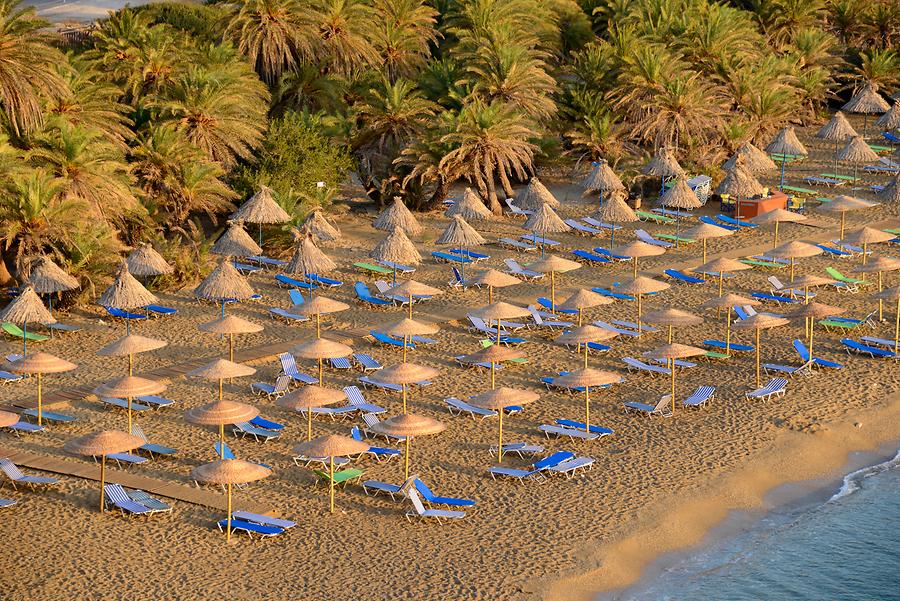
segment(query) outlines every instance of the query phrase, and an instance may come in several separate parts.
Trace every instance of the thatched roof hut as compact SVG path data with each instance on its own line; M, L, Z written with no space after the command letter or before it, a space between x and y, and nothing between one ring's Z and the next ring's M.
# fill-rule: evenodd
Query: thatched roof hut
M230 221L227 229L212 247L210 252L221 255L240 257L256 256L261 255L263 251L244 229L241 221Z
M441 235L436 241L436 244L443 245L454 245L463 247L476 246L487 243L485 239L470 225L459 215L456 214Z
M878 114L883 113L889 109L890 105L881 96L876 85L867 81L842 108L843 111L860 114Z
M77 289L80 285L77 279L68 274L48 257L42 256L34 260L31 266L31 271L27 280L37 294L47 294Z
M450 217L458 215L467 220L473 221L480 220L491 220L494 216L492 213L478 196L471 188L467 187L464 192L462 198L448 207L444 214L445 216Z
M337 268L337 264L315 245L311 235L302 235L297 241L294 252L290 260L284 269L286 273L302 275L309 274L322 274L330 272Z
M261 185L259 191L230 216L230 220L258 224L268 224L285 223L291 220L291 216L275 201L273 191L265 185Z
M223 301L229 299L234 299L238 301L243 301L252 297L254 292L247 280L240 274L227 257L222 257L217 266L197 287L194 291L194 296L212 301Z
M115 280L104 292L99 298L98 303L103 306L127 310L157 303L159 299L150 292L132 276L129 270L127 261L123 261Z
M722 169L728 171L734 168L739 161L742 161L744 168L752 173L759 173L775 169L777 166L765 152L761 150L749 141L741 145L735 153L723 164Z
M665 147L660 147L648 163L640 170L644 175L667 178L684 176L686 174L675 157L674 153L671 148Z
M321 210L317 209L311 212L305 219L299 228L300 232L306 235L310 235L315 239L321 242L331 242L340 239L341 233L339 229L328 221L323 215Z
M173 269L158 252L154 249L150 243L145 242L133 250L128 256L126 260L131 273L139 277L147 277L172 273Z
M527 220L523 227L530 231L543 234L552 233L559 233L571 230L571 227L564 222L548 204L542 204Z
M368 255L371 258L382 261L387 261L410 265L416 265L421 263L422 259L420 254L414 245L409 239L402 228L398 226L380 242Z
M415 217L402 201L400 197L395 197L392 204L379 214L373 223L374 228L390 232L394 230L398 227L403 229L408 234L414 236L420 233L423 229Z
M606 160L601 159L594 163L590 172L586 178L582 181L581 185L584 189L583 196L595 193L605 194L621 190L625 190L625 186L620 179L611 168Z
M544 204L548 205L552 208L557 208L560 203L535 175L530 181L525 190L521 193L517 199L516 204L519 208L528 211L539 211Z
M770 154L777 154L801 156L805 156L809 154L807 149L800 141L795 132L794 127L788 126L778 132L778 133L771 143L766 146L765 150Z

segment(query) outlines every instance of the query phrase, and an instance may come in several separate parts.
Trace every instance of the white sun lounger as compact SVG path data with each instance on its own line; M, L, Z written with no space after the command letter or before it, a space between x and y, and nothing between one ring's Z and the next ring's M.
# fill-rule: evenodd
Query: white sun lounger
M450 415L461 415L467 413L474 419L498 416L496 411L480 408L453 397L448 397L443 400L447 404Z
M592 432L587 432L580 430L554 425L543 424L537 428L549 438L551 434L552 434L558 437L564 436L572 439L589 440L595 440L601 437L599 434Z
M407 511L405 515L407 519L410 523L415 516L421 519L435 519L440 523L446 519L461 519L466 517L466 512L455 510L429 509L425 509L418 492L412 487L408 487L405 493L412 503L414 508L414 511Z
M671 407L671 395L663 395L655 406L638 402L627 402L623 405L626 413L632 412L641 413L650 417L655 416L670 417L673 415Z
M349 403L357 410L364 413L378 414L385 413L386 409L377 405L367 402L364 397L361 390L355 386L346 386L343 390L348 399Z
M0 468L12 483L14 490L17 484L26 484L32 488L39 485L48 486L60 483L56 478L49 477L27 476L21 472L19 468L7 458L0 458Z
M577 457L577 458L561 463L548 469L548 472L555 474L561 474L565 475L567 479L571 479L580 471L586 471L591 470L595 460L589 457Z
M538 247L532 244L523 241L510 238L500 238L497 242L500 246L513 249L529 252L537 250Z
M503 260L507 267L507 271L513 275L524 278L528 280L534 280L543 278L545 274L523 268L516 260L509 258Z
M671 375L671 372L669 368L648 364L631 357L625 357L621 359L626 365L629 371L641 371L656 375L656 374L667 375Z

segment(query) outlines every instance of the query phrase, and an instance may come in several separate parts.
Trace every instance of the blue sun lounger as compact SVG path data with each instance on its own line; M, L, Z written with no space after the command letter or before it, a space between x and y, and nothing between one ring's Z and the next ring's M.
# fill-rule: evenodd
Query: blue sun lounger
M605 296L619 300L632 301L637 299L633 296L629 295L615 292L607 289L598 287L595 287L590 290L596 293Z
M641 332L630 329L621 328L601 320L597 320L592 324L598 327L614 332L620 335L636 338L641 336Z
M287 310L275 307L270 307L268 310L270 314L273 318L279 318L288 322L292 321L303 322L308 321L308 317L292 313Z
M284 529L279 527L264 525L248 521L231 519L231 529L234 531L241 531L247 533L251 539L254 535L262 537L273 537L283 533ZM218 529L224 532L227 527L227 518L217 522Z
M353 359L357 362L359 366L364 372L375 371L383 368L382 364L368 354L362 353L357 353L353 355Z
M10 372L0 370L0 384L4 384L16 382L20 381L26 378L26 374L14 374Z
M286 265L289 263L286 261L277 259L261 255L255 255L246 257L247 260L258 263L261 265L269 267L281 267Z
M419 493L413 486L405 491L405 494L412 504L414 509L405 513L407 520L411 522L413 518L425 519L434 518L440 523L445 519L462 519L466 517L466 513L459 510L450 510L430 508L426 509L419 496Z
M55 485L59 483L58 479L50 477L28 476L24 475L19 468L7 458L0 458L0 469L12 483L14 490L17 484L25 484L32 488L39 485L49 486L50 485Z
M490 259L490 255L480 253L466 249L460 248L454 248L447 251L448 253L470 259L471 260L477 262Z
M301 372L298 369L295 358L289 353L283 353L278 356L281 364L283 375L289 376L293 380L305 384L318 384L318 379Z
M819 248L827 254L833 256L844 258L853 257L852 253L842 250L838 248L834 248L823 244L815 244L815 246Z
M362 483L362 487L366 495L372 495L374 496L383 493L389 495L392 500L396 500L395 495L400 494L402 486L374 480L367 480Z
M398 457L402 454L400 450L388 448L369 446L368 450L361 454L369 454L379 461L383 459L388 460L394 457ZM359 442L365 442L358 427L354 426L351 430L351 435L353 439Z
M543 433L549 440L551 435L558 437L566 437L573 440L580 440L591 441L599 439L601 435L591 432L587 432L583 430L577 430L573 428L569 428L556 425L543 424L538 427L539 431Z
M366 284L362 282L356 282L354 285L354 290L358 299L363 302L375 306L391 306L394 304L389 300L388 300L372 296L371 292Z
M561 242L549 239L543 238L535 234L531 233L520 236L521 239L539 246L541 245L550 247L557 246L561 244Z
M795 339L793 342L793 347L804 362L808 362L812 361L814 365L825 368L838 369L843 369L845 366L839 363L819 358L815 358L811 357L809 350L801 340Z
M410 274L416 271L415 267L405 265L390 261L383 260L379 260L377 263L384 266L403 274Z
M663 395L656 405L652 405L638 402L627 402L622 405L626 413L634 412L642 414L648 417L658 416L665 417L670 417L673 415L672 408L672 402L668 395Z
M322 276L318 274L310 274L308 273L304 275L309 281L320 286L331 287L341 287L344 283L343 281L332 279Z
M715 226L732 232L738 231L741 229L737 226L718 221L712 217L703 215L699 219L699 221L706 224Z
M381 414L386 412L386 409L382 407L366 401L360 389L355 386L348 386L342 389L350 404L358 411L375 415Z
M703 407L715 398L716 387L712 386L700 386L681 404L685 407Z
M329 358L328 363L335 369L344 370L348 370L352 368L349 358L343 357L338 357L336 358Z
M273 277L277 283L283 287L294 288L305 290L314 290L319 287L315 284L302 281L283 274L278 274Z
M422 495L423 499L430 505L443 505L453 507L472 507L476 505L476 501L467 499L439 496L434 494L426 484L418 478L414 478L413 484L418 492Z
M444 400L451 415L461 415L467 412L474 420L478 417L484 418L497 416L497 412L493 410L485 409L475 406L454 397L447 397Z
M70 415L44 410L42 412L42 419L53 422L64 423L71 423L76 421L75 417ZM38 414L37 409L27 409L22 412L23 415L36 418Z
M145 306L144 309L150 314L158 316L167 316L176 314L178 311L177 309L160 305L151 304Z
M636 370L654 374L670 375L671 373L670 368L649 364L632 357L623 357L622 361L626 364L628 371L632 371Z
M175 401L158 395L147 395L136 397L136 400L151 407L151 409L157 409L167 407L175 404Z
M371 329L370 334L378 343L389 346L402 347L404 346L404 342L388 335ZM416 344L409 340L406 344L407 348L412 349L416 349Z
M132 313L124 310L112 307L103 306L103 307L111 317L129 320L144 320L149 318L146 314Z
M101 402L107 405L117 408L127 410L128 408L128 404L127 399L114 398L110 397L100 397ZM150 406L132 400L131 406L131 410L135 412L142 412L151 410Z
M565 451L559 451L533 464L531 470L524 470L499 466L490 467L489 472L492 478L502 477L516 479L523 481L531 479L538 480L544 479L541 472L575 457L573 453Z
M260 416L256 416L248 422L255 427L277 432L283 430L285 427L285 425L280 423L269 420Z
M133 515L152 514L153 510L135 501L128 496L122 486L118 484L108 484L104 486L105 496L105 502L108 509L111 506L119 509L122 515Z
M852 353L864 354L874 358L899 358L893 351L891 351L863 344L854 340L845 338L840 340L848 354Z
M234 511L232 514L232 519L268 526L280 528L286 530L296 526L296 522L284 519L267 516L244 511Z
M263 266L244 263L233 261L232 264L234 268L243 274L250 274L262 270Z
M688 284L702 284L706 282L704 279L689 275L681 271L674 269L666 269L664 272L665 275L680 282Z
M551 300L545 297L538 297L537 301L540 305L549 310L553 309L552 305ZM577 315L579 311L572 309L563 309L558 306L562 303L557 302L555 307L555 311L559 313L568 314L573 314Z
M586 427L585 423L579 421L566 419L556 419L555 422L559 426L571 428L578 430L584 431ZM596 425L590 425L587 430L601 436L600 437L614 434L614 430Z
M590 235L603 235L604 231L589 225L586 225L574 219L567 219L563 222L575 231L579 233Z
M144 441L144 444L137 449L149 453L152 457L154 454L168 456L175 455L178 450L158 444L151 443L141 427L137 424L132 424L131 431L132 435L137 437Z
M609 258L592 252L579 249L571 251L571 254L580 259L593 263L605 264L610 262Z
M774 396L784 396L788 382L788 379L777 377L771 379L766 385L761 388L745 393L746 398L761 398L767 400Z
M751 297L764 301L769 301L774 302L791 304L801 302L797 299L791 298L790 296L786 296L766 293L758 292L751 293Z
M5 427L12 431L17 437L22 433L33 433L45 431L45 426L34 424L22 420Z
M451 253L435 251L430 253L432 257L439 261L451 263L464 264L469 264L474 262L474 260Z
M602 247L593 247L593 252L617 261L629 261L633 258L630 257L613 253L609 250Z
M754 347L752 345L738 344L733 342L727 345L730 351L743 352L750 352L754 351ZM726 342L721 340L709 339L703 341L703 345L714 348L725 349L726 347Z
M736 219L726 215L720 213L716 215L716 219L728 225L737 226L735 227L750 229L755 229L759 227L759 225L751 222Z
M663 248L670 248L674 246L674 243L655 238L645 230L641 229L636 229L635 234L638 240L651 245Z

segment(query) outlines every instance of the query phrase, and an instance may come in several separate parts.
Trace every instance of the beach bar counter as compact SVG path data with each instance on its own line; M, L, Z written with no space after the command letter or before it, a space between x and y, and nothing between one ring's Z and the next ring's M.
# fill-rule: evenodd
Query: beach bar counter
M744 218L748 219L775 209L786 209L788 198L786 194L778 190L770 192L768 196L750 199L741 199L737 202L736 211L737 218Z

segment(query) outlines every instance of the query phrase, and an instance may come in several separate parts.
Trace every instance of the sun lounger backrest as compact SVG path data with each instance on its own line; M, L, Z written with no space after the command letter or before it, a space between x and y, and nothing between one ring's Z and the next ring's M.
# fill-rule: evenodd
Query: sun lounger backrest
M652 412L653 413L663 413L667 411L672 401L669 395L662 395Z
M114 504L128 504L134 502L127 494L124 488L118 484L106 484L104 488L107 496Z
M25 478L24 474L20 471L18 467L7 458L2 458L0 461L0 468L10 479L15 480L19 480Z
M535 470L539 470L554 466L564 461L574 458L574 453L563 451L559 451L535 463L533 466Z
M417 491L413 487L409 487L404 491L412 503L414 507L417 514L421 516L425 514L425 509Z
M376 415L370 413L366 413L362 415L363 422L370 428L377 426L379 422L379 420Z
M415 488L426 500L431 501L435 496L434 494L426 484L418 478L413 478L413 484Z
M796 338L793 342L793 346L800 356L804 361L810 361L811 359L808 349L802 341Z
M131 433L132 435L142 439L146 443L150 442L142 429L138 424L132 424L131 429Z

